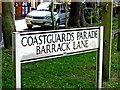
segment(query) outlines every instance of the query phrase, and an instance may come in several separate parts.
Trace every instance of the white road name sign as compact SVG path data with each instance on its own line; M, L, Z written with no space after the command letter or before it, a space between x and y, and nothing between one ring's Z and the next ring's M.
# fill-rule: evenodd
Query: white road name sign
M20 53L20 57L22 61L32 59L42 59L56 56L60 56L66 54L70 54L77 53L82 51L86 51L96 49L98 48L99 30L98 28L92 28L84 29L84 30L79 28L79 29L61 30L55 31L37 32L27 32L19 33L15 34L17 35L19 39L16 43L20 44L19 45L18 49Z
M14 32L13 35L13 45L15 50L15 54L13 49L13 56L15 56L14 65L15 70L16 74L15 76L16 80L16 88L21 88L21 64L24 63L47 59L51 58L60 57L64 55L72 55L77 54L81 52L89 52L97 50L98 51L98 55L96 63L97 64L96 73L97 88L101 88L102 86L102 68L103 50L103 27L101 26L102 27L97 27L79 28L70 29L58 30L41 31L25 32Z

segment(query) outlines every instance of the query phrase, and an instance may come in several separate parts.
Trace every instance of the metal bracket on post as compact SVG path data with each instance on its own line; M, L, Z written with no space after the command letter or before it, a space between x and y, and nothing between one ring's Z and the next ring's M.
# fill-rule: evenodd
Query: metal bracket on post
M104 47L107 47L107 41L106 39L103 43Z

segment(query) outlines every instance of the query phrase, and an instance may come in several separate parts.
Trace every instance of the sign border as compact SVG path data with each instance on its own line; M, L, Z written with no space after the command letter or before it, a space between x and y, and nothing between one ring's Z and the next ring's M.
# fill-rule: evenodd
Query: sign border
M72 55L83 53L95 51L99 50L98 51L97 59L96 62L97 60L96 64L97 68L96 66L96 77L97 89L100 88L102 88L102 71L103 55L103 26L100 26L96 27L91 27L79 28L63 29L57 31L55 30L45 31L41 31L25 32L13 32L13 44L12 42L13 46L13 61L14 77L14 86L17 88L21 88L21 65L22 63L26 63L31 62L38 61L46 59L55 58L59 57ZM35 58L30 59L30 61L22 60L21 62L20 57L20 52L16 52L15 54L15 51L19 51L17 47L19 47L19 44L16 43L16 40L20 42L19 36L15 34L26 35L27 35L28 32L30 36L32 34L43 33L41 34L51 32L51 33L54 32L64 32L71 31L75 31L80 30L78 31L85 30L90 30L94 29L99 29L98 48L97 48L90 50L79 51L79 53L78 52L74 52L70 53L67 55L60 54L55 57L52 56L51 58L49 55L49 58L46 58L42 59L42 58L38 60L38 57L37 59ZM37 60L34 60L35 59Z

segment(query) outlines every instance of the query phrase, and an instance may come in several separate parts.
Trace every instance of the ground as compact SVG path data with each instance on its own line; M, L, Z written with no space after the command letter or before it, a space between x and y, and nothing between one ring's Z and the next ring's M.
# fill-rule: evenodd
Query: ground
M36 25L34 25L32 29L29 30L27 27L26 23L25 22L25 18L24 17L20 17L16 19L15 22L16 27L16 31L40 31L44 30L42 31L47 30L52 30L52 27L49 26L43 27ZM62 25L61 24L60 29L63 29L64 27L64 25Z

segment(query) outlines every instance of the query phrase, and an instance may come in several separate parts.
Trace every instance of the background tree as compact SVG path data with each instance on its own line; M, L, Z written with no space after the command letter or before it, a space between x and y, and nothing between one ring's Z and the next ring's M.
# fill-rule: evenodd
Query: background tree
M65 13L66 11L65 16L66 19L65 24L65 28L68 28L68 16L69 18L68 13L68 4L67 0L65 0Z
M118 8L118 27L120 30L120 5ZM117 50L120 51L120 33L118 33L118 41L117 46Z
M52 25L52 26L55 31L56 27L56 21L54 15L54 0L52 0L51 3L50 9L51 13Z
M68 26L71 27L75 27L78 26L76 27L85 26L86 22L84 15L84 11L83 8L84 10L82 3L83 2L77 2L71 1L70 9L71 7L70 12L68 23Z
M71 2L70 9L71 7L70 11L68 23L68 27L74 27L75 26L80 27L80 21L79 17L80 5L81 5L80 2L73 2L73 0Z
M2 28L4 43L4 47L7 48L11 47L12 45L12 32L15 31L15 23L14 16L15 18L14 13L14 4L12 0L10 1L12 2L2 2Z
M80 2L80 9L79 14L80 22L80 26L86 26L87 24L85 17L85 15L84 11L85 13L84 8L82 2Z

